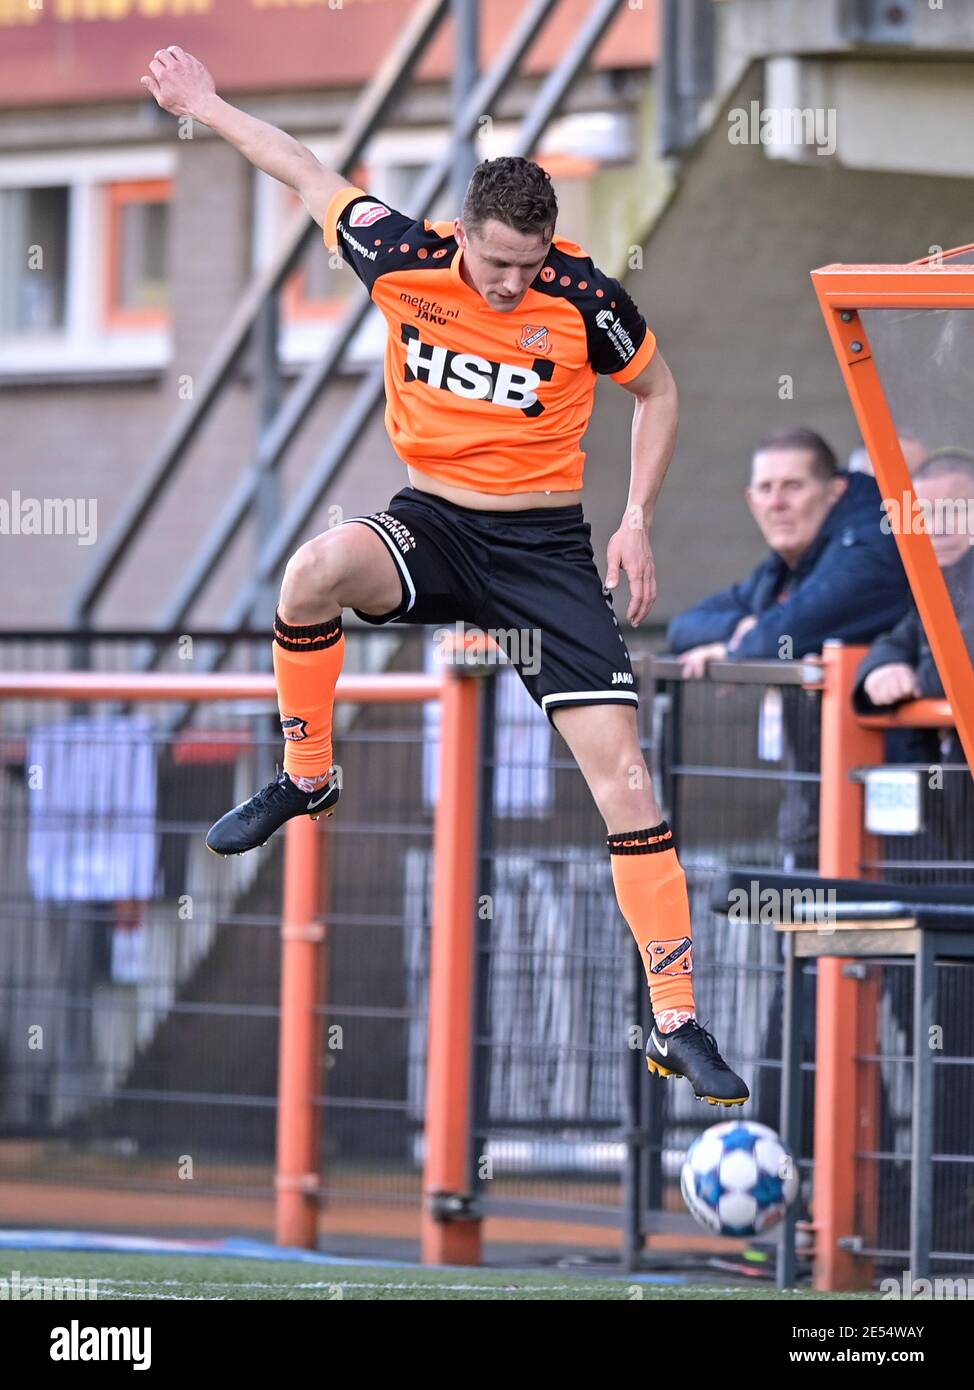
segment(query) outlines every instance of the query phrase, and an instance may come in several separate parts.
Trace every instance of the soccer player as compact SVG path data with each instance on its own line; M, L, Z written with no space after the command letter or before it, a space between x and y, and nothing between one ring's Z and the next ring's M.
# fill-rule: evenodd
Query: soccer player
M367 288L389 326L385 355L386 428L410 480L382 512L349 520L299 547L286 567L274 628L274 662L285 750L282 774L212 826L206 844L219 855L240 854L261 845L290 817L333 813L341 790L332 750L333 698L345 651L341 612L349 606L366 623L456 624L538 633L541 660L518 674L571 750L604 820L617 900L640 948L654 1011L646 1062L658 1075L687 1077L698 1097L715 1104L743 1104L749 1089L720 1056L715 1038L697 1022L692 979L692 934L686 880L642 756L635 717L638 698L628 652L609 597L624 570L630 587L629 621L637 625L650 611L656 591L649 528L676 434L678 393L643 317L619 282L598 270L580 246L554 235L558 207L548 174L526 158L501 158L479 164L470 180L459 219L433 224L406 216L323 166L298 140L222 101L207 68L176 45L157 51L141 81L165 111L203 121L259 168L293 189ZM610 376L634 397L629 498L623 520L608 544L606 586L597 571L581 504L584 458L579 442L589 423L597 374Z

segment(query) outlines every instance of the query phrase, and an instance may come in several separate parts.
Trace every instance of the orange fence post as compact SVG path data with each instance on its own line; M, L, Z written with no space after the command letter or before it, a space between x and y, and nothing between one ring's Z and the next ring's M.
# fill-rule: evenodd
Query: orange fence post
M874 1147L875 1104L862 1104L855 1063L860 1033L858 982L843 972L849 960L824 956L818 960L813 1215L816 1234L815 1285L818 1289L848 1289L872 1286L872 1265L838 1244L854 1232L856 1217L856 1167L854 1155L859 1146ZM826 641L823 652L819 873L827 877L861 878L861 862L870 845L863 828L863 788L849 776L855 767L883 762L883 732L860 726L850 705L854 674L866 649Z
M421 1228L422 1262L432 1264L476 1264L480 1262L481 1221L469 1211L470 1183L469 1143L474 1039L475 908L479 753L480 679L450 669L443 683L438 794L434 824L434 869L430 965L425 1144L424 1199Z
M316 1013L326 927L319 921L321 841L317 824L305 816L290 820L285 829L284 894L281 934L282 948L276 1191L276 1243L313 1248L317 1242L319 1187L317 1114L315 1105L319 1068L319 1021Z

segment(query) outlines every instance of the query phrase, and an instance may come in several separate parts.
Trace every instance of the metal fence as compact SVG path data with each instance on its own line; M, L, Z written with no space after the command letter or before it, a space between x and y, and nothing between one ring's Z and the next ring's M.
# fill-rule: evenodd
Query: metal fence
M0 880L0 1178L73 1187L86 1184L172 1195L172 1222L188 1225L202 1216L189 1193L268 1197L273 1193L280 988L282 845L224 861L207 852L203 838L211 821L271 776L281 753L279 727L267 703L206 704L173 725L171 705L6 701L0 726ZM424 726L421 706L342 707L338 712L345 782L341 818L329 833L327 974L322 983L322 1149L328 1195L417 1201L415 1078L425 1023L421 982L429 914L410 865L430 845L432 808L423 799ZM64 642L4 653L7 668L73 669L77 653ZM138 646L113 642L87 646L101 670L124 670ZM377 646L387 669L390 646L369 636L348 641L350 668L374 666ZM417 641L393 643L393 665L416 670ZM21 1187L12 1214L28 1215L44 1206ZM238 643L242 669L267 636Z
M174 728L161 706L73 707L6 702L0 727L0 1178L20 1184L23 1220L45 1204L25 1202L30 1184L169 1194L176 1225L196 1222L187 1194L272 1194L279 1010L281 846L224 862L204 850L207 824L272 773L281 743L267 707L214 706ZM510 670L486 684L480 820L476 1023L470 1190L481 1213L619 1227L631 1260L647 1235L696 1233L679 1195L679 1164L693 1136L720 1117L682 1088L649 1081L641 1055L648 1005L641 967L615 900L602 823L564 744L528 699ZM328 824L323 909L328 935L321 989L321 1184L326 1207L350 1211L348 1230L390 1232L389 1211L421 1202L433 813L436 781L436 706L345 706L338 734L345 786L340 815ZM777 1127L781 1046L781 957L776 933L732 924L711 906L715 876L726 867L811 868L817 863L819 698L798 663L722 669L709 681L682 682L677 664L638 655L641 735L691 888L700 1015L753 1088L750 1116ZM876 1037L862 1037L859 1065L875 1069L881 1106L877 1149L857 1158L879 1198L850 1237L902 1268L910 1122L911 982L901 962L874 962L881 1004ZM938 1059L935 1247L944 1257L972 1252L970 1188L973 977L965 966L942 965L938 981L948 1041ZM409 632L381 650L382 661L411 671L423 667L422 633ZM806 1008L803 1133L812 1134L814 1011ZM363 670L377 662L351 638L351 661ZM806 1203L812 1168L802 1154Z
M748 1116L777 1128L780 1092L782 969L780 934L707 915L715 879L725 867L753 868L756 886L763 868L814 869L818 862L820 694L800 663L752 663L712 668L712 680L683 682L677 661L655 661L659 783L678 832L680 854L690 885L699 958L698 1001L711 1015L725 1054L741 1064L753 1091ZM869 1131L874 1143L855 1154L858 1201L854 1226L841 1239L882 1272L908 1267L910 1158L913 1117L913 964L891 956L850 966L875 1006L862 1009L855 1065L860 1093L874 1098L877 1112ZM970 1196L974 1149L974 1112L970 1106L974 1066L974 968L957 960L937 965L935 1017L942 1022L943 1036L937 1041L931 1270L968 1270L974 1257L974 1203ZM948 733L897 731L888 737L888 757L929 744L930 763L896 763L918 779L919 827L904 834L877 836L859 864L861 877L907 884L971 884L974 905L974 826L971 777L966 765L939 761L938 751L957 757ZM815 966L806 964L804 975L802 1207L810 1216L815 1055ZM673 1176L693 1127L676 1128L674 1112L665 1108L657 1125L664 1151L669 1134L678 1140L662 1174ZM874 769L862 767L854 775L864 782ZM666 1105L682 1097L664 1091Z

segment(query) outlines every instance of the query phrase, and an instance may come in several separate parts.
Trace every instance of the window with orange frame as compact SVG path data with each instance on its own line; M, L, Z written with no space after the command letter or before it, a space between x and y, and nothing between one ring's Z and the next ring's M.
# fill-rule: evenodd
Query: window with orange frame
M340 318L357 283L352 272L333 269L329 251L324 247L319 232L303 253L297 267L282 285L281 298L281 316L284 323L316 321L323 322ZM303 204L297 193L288 189L283 191L283 215L288 218ZM357 187L368 188L368 170L360 165L355 170L349 181Z
M146 179L116 182L106 185L106 209L105 324L110 329L135 331L167 328L170 324L168 244L169 236L169 206L172 190L172 179Z

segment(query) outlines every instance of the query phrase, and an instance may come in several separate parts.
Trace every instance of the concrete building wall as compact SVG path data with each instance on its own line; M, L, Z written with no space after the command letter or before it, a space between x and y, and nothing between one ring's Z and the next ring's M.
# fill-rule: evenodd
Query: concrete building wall
M644 266L625 282L655 331L681 391L681 423L677 452L665 485L653 537L660 592L655 617L661 621L707 594L744 576L766 552L743 499L751 449L766 430L806 424L822 432L845 460L860 438L808 275L812 269L833 262L904 262L925 254L933 243L949 248L974 240L972 184L965 179L846 169L828 159L796 165L768 158L761 145L731 145L725 111L686 163L677 190L645 246ZM586 442L593 537L602 551L621 514L627 492L629 397L605 382ZM761 98L763 70L756 63L727 101L725 110ZM779 382L791 377L794 399L779 400Z
M31 383L0 378L0 478L5 496L17 489L25 496L95 498L99 538L94 545L79 546L73 537L6 536L0 545L0 581L7 597L4 625L59 627L67 623L77 587L104 546L124 502L145 472L162 435L186 404L181 397L186 377L197 380L252 273L255 184L250 166L229 146L199 128L189 140L177 140L174 121L160 121L148 106L106 107L0 112L0 140L6 153L117 147L125 143L168 143L178 162L170 208L173 360L165 371L132 373L126 380L90 373L71 381L59 374ZM248 353L237 368L236 380L205 424L97 609L98 624L130 627L158 623L167 600L239 476L253 465L256 419L252 364ZM651 107L644 94L645 74L589 74L574 91L565 109L577 112L615 106L632 111L642 179L634 180L616 167L598 175L590 232L620 257L648 222L648 208L663 197L647 165ZM407 478L388 441L379 409L370 421L351 459L303 532L311 536L333 517L380 509ZM281 500L286 506L354 397L361 375L353 369L334 384L312 413L281 468ZM333 92L240 100L244 107L300 136L326 131L347 118L353 95ZM196 625L218 623L253 568L256 540L252 528L245 529L191 616ZM402 126L445 123L449 120L449 90L443 87L413 90L403 101ZM498 108L498 119L514 119L526 109L538 81L518 83ZM633 200L633 186L643 182L647 198Z

